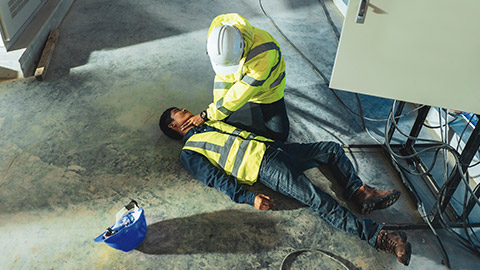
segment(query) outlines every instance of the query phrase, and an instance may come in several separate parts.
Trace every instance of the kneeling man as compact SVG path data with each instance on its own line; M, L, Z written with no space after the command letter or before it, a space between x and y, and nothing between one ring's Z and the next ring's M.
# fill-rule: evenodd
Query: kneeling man
M393 253L402 264L409 265L411 253L411 247L404 232L382 230L382 225L376 223L371 219L360 219L349 210L342 206L329 195L311 183L304 173L304 171L322 164L327 164L335 177L343 186L345 198L356 202L364 214L391 206L399 198L400 192L396 190L377 190L363 183L354 170L353 166L340 145L334 142L298 143L282 143L239 129L220 121L208 121L198 127L189 121L194 115L187 110L173 107L163 112L159 123L161 130L172 139L183 139L184 145L180 157L183 166L196 178L210 187L214 187L227 195L235 202L249 204L260 210L269 210L273 205L273 201L265 194L255 194L242 188L242 184L252 185L257 181L272 189L297 200L303 204L307 205L323 219L334 227L365 240L373 247Z

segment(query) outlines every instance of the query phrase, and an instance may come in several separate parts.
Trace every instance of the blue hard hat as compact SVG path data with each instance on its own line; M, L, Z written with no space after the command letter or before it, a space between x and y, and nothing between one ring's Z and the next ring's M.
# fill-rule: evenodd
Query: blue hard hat
M142 242L146 235L147 229L146 221L144 211L142 208L138 208L138 204L132 200L135 204L135 208L122 216L115 224L110 227L103 233L98 236L93 240L96 242L104 242L111 247L122 251L127 252L136 248Z

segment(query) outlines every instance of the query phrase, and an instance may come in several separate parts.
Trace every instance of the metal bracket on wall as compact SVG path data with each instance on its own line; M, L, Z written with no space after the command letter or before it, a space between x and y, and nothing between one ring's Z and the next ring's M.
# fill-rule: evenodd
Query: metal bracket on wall
M363 24L365 20L366 12L367 14L367 9L369 4L369 0L361 0L361 1L358 8L356 19L356 23Z

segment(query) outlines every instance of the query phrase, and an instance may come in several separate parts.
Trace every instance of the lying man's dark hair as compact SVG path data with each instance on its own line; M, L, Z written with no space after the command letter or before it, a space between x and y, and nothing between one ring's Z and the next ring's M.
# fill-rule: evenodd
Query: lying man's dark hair
M176 107L172 107L167 109L166 109L161 116L159 122L159 126L163 133L167 136L172 139L178 140L182 139L182 135L181 135L174 130L168 127L168 126L173 120L171 117L171 111L174 109L179 109Z

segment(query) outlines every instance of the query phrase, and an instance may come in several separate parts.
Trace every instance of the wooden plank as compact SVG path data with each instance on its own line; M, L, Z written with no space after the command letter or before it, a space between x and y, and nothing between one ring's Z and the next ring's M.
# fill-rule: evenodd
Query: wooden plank
M46 75L50 60L54 50L56 42L58 39L59 35L59 31L60 30L56 29L52 31L51 31L48 38L40 59L40 60L34 75L37 80L42 81L44 80Z

